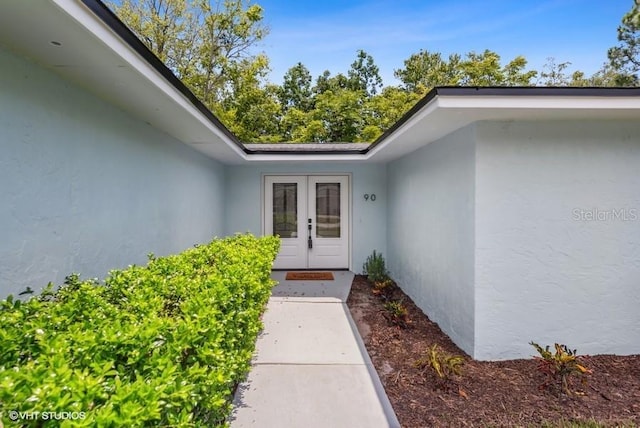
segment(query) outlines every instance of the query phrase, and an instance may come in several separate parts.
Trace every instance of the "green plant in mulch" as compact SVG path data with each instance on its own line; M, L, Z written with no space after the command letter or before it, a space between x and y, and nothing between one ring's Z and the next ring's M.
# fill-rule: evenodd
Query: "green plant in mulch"
M546 379L540 386L541 390L551 386L569 395L574 393L571 380L575 377L579 378L583 384L587 381L587 375L593 372L584 366L578 357L575 349L571 350L565 344L554 344L555 352L551 351L548 345L544 348L534 342L530 342L540 355L534 357L538 362L538 370L545 375Z
M388 277L384 279L374 282L372 288L372 293L377 296L384 300L388 300L393 297L394 292L397 288L396 284L391 278Z
M378 281L385 281L388 277L388 273L386 267L385 260L382 254L374 250L372 254L368 257L363 265L363 273L372 284Z
M410 327L411 323L406 306L400 301L389 301L384 304L384 307L386 311L385 318L391 323L405 329Z
M227 424L234 388L247 374L261 323L260 319L274 283L270 277L272 263L279 249L279 239L272 237L258 238L248 235L240 235L192 248L178 255L156 258L150 254L148 265L111 271L103 283L70 275L64 285L57 290L50 284L44 292L25 301L8 298L0 302L0 412L4 425L10 427L9 412L67 412L83 418L62 422L62 426L138 426L207 427ZM49 426L41 420L22 420L26 426Z
M420 368L426 371L427 369L433 372L436 376L438 380L437 387L447 390L454 384L454 375L458 376L462 374L462 367L465 361L463 356L455 355L449 353L445 351L436 344L428 349L424 358L418 359L415 363L416 367ZM460 394L466 397L466 394L459 388Z
M372 254L367 259L363 266L363 272L366 276L371 288L372 293L385 301L389 300L393 297L394 293L397 288L397 284L390 278L386 267L385 260L381 253L380 254L375 249Z

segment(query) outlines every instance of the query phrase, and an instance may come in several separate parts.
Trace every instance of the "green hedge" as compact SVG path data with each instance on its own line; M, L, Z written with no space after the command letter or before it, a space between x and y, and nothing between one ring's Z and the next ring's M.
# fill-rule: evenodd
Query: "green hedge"
M31 421L21 420L23 424L36 426L91 426L110 427L133 426L209 426L224 425L231 409L233 389L246 376L261 323L260 318L274 283L270 278L271 266L279 248L279 240L273 237L257 238L250 235L238 235L193 248L179 255L157 258L151 255L147 266L111 271L103 285L93 281L80 281L77 275L70 276L62 287L54 292L51 284L41 295L22 302L9 298L0 303L0 411L6 425L10 427L12 412L55 412Z

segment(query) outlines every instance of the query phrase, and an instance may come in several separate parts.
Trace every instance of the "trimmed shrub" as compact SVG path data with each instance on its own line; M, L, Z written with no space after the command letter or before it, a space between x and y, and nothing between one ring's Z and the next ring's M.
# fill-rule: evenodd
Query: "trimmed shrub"
M260 319L274 283L270 278L271 266L279 248L279 239L272 237L256 238L250 235L239 235L190 249L178 255L156 258L150 255L147 267L134 266L110 272L103 285L93 281L81 281L77 275L70 276L62 287L54 292L51 283L41 295L22 302L8 298L0 303L0 410L6 423L11 412L68 412L66 421L20 420L26 426L209 426L224 425L230 411L233 391L248 372L258 333L262 326Z

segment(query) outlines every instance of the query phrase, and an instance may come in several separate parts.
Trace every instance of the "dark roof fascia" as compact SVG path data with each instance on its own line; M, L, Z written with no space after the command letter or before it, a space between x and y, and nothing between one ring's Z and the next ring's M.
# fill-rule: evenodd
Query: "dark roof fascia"
M640 88L636 87L538 87L534 86L520 87L519 86L513 87L498 86L492 87L474 87L443 86L433 88L393 125L388 129L369 146L365 151L368 152L383 141L404 124L413 116L426 105L438 96L550 96L618 97L640 97Z
M433 88L397 121L381 135L367 148L365 153L369 151L382 142L399 128L403 125L413 116L426 105L434 99L438 94L438 88Z
M246 153L254 155L295 155L295 156L312 154L310 155L344 155L348 154L355 155L362 155L368 153L370 145L369 147L359 150L329 150L325 151L319 150L308 150L306 151L302 150L298 151L276 150L272 150L246 149Z
M511 87L505 86L471 87L447 86L433 88L438 91L438 95L449 96L469 96L473 95L482 96L572 96L581 97L636 97L640 96L640 87L570 87L564 86L560 87L544 86L515 86Z
M110 28L126 43L169 82L174 87L181 93L203 114L235 144L246 153L249 153L242 143L193 93L145 44L138 38L132 30L117 17L113 11L100 0L81 0L83 4L87 7Z

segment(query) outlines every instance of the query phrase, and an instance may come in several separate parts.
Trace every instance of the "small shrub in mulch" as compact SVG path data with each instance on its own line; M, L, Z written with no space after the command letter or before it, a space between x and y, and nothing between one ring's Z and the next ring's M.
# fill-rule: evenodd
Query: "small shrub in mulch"
M370 256L368 257L363 265L363 273L371 283L375 283L379 281L385 281L388 277L385 260L382 254L374 250Z
M426 373L427 369L436 375L436 380L435 386L443 390L450 390L454 386L456 382L455 378L462 375L462 367L465 361L464 357L460 355L454 355L442 350L436 343L425 352L425 356L416 361L416 367L423 369ZM462 389L457 389L462 396L467 395Z
M405 329L411 327L411 320L408 314L408 310L402 302L398 300L392 300L384 303L384 307L386 311L384 315L387 320L392 324Z
M544 382L540 385L540 389L555 388L557 393L564 393L571 396L575 393L581 395L585 393L581 391L574 391L571 380L575 377L579 378L584 386L587 382L587 375L592 374L592 371L585 367L581 360L578 358L576 350L572 350L565 345L556 343L554 346L556 352L551 352L548 345L544 348L533 342L529 343L535 348L540 355L534 357L538 362L538 369L546 378Z
M372 283L372 293L377 296L384 300L390 300L392 297L397 287L396 283L389 277L376 281Z

